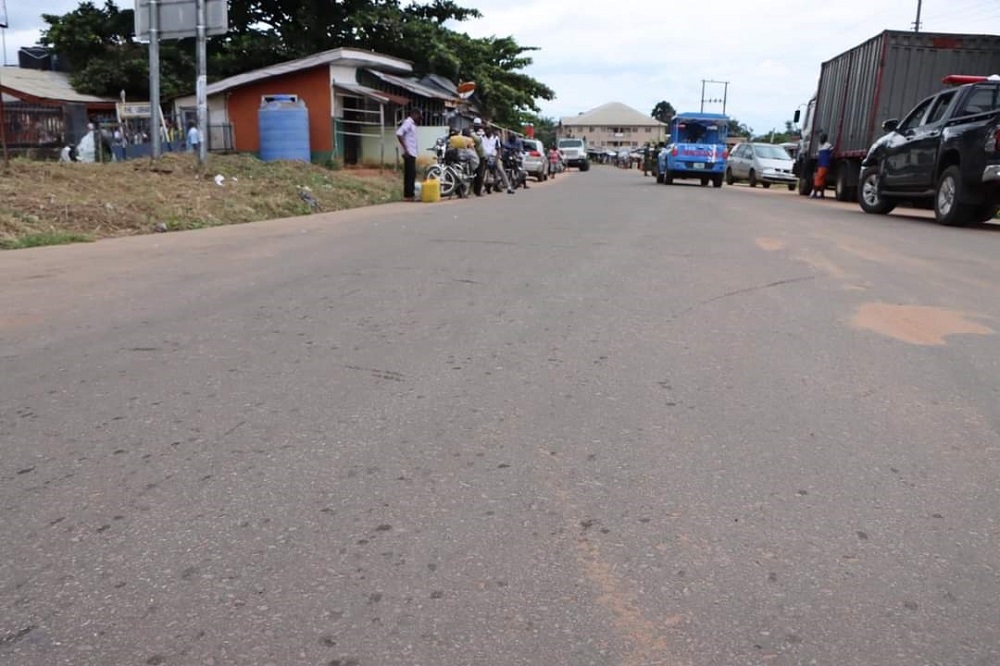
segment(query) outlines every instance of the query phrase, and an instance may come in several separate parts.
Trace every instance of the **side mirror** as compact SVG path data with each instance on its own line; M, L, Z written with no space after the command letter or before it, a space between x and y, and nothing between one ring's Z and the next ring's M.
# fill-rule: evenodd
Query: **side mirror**
M798 109L796 109L793 116L793 121L794 125L799 123L801 111Z
M895 131L899 124L899 119L890 119L883 122L882 129L888 132Z

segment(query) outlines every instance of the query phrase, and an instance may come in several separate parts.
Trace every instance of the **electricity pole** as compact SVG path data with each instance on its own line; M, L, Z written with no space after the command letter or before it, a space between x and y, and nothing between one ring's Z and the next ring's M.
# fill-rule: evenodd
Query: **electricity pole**
M199 138L197 159L200 165L204 165L207 157L207 79L206 72L207 68L206 61L207 25L206 0L197 0L196 5L197 16L196 21L196 64L197 68L196 91L197 125Z
M149 68L150 90L150 122L151 156L154 160L161 156L161 120L160 97L160 56L159 47L160 31L159 20L160 16L158 0L150 0L148 7L149 15Z
M727 102L729 81L703 80L702 81L701 106L700 112L704 112L706 102L711 103L722 103L722 113L725 114ZM716 84L724 86L724 93L722 98L718 98L710 99L705 97L705 92L706 84Z
M922 0L917 0L917 5L916 18L913 24L915 32L920 32L921 22L921 18Z

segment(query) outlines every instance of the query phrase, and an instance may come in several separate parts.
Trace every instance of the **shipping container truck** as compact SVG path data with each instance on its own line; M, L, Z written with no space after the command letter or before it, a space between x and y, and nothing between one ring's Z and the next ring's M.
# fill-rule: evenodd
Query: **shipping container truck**
M881 122L893 118L901 118L920 100L938 91L943 77L953 74L983 75L1000 74L1000 35L986 35L912 32L888 30L822 64L816 93L807 105L795 165L799 194L809 195L812 191L819 137L824 132L835 149L826 184L835 187L837 200L856 202L861 163L872 143L882 133ZM800 110L795 110L795 123L800 121Z

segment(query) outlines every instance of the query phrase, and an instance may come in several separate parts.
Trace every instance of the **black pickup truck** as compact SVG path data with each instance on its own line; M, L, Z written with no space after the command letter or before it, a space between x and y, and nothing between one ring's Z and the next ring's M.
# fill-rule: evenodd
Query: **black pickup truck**
M888 133L873 143L861 165L859 203L865 213L885 215L901 203L934 209L937 222L947 225L959 225L983 222L994 217L1000 205L1000 76L982 77L950 76L943 79L946 84L963 84L942 91L918 103L903 120L886 120L882 126Z

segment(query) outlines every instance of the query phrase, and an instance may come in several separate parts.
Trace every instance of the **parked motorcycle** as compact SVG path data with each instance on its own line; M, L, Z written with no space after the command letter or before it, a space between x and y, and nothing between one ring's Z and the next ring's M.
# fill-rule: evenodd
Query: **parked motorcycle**
M447 147L447 139L439 138L436 142L434 148L427 149L436 153L437 162L426 168L424 179L435 178L440 182L441 197L449 197L456 195L460 198L465 198L471 189L475 174L469 161L460 159L458 151Z

